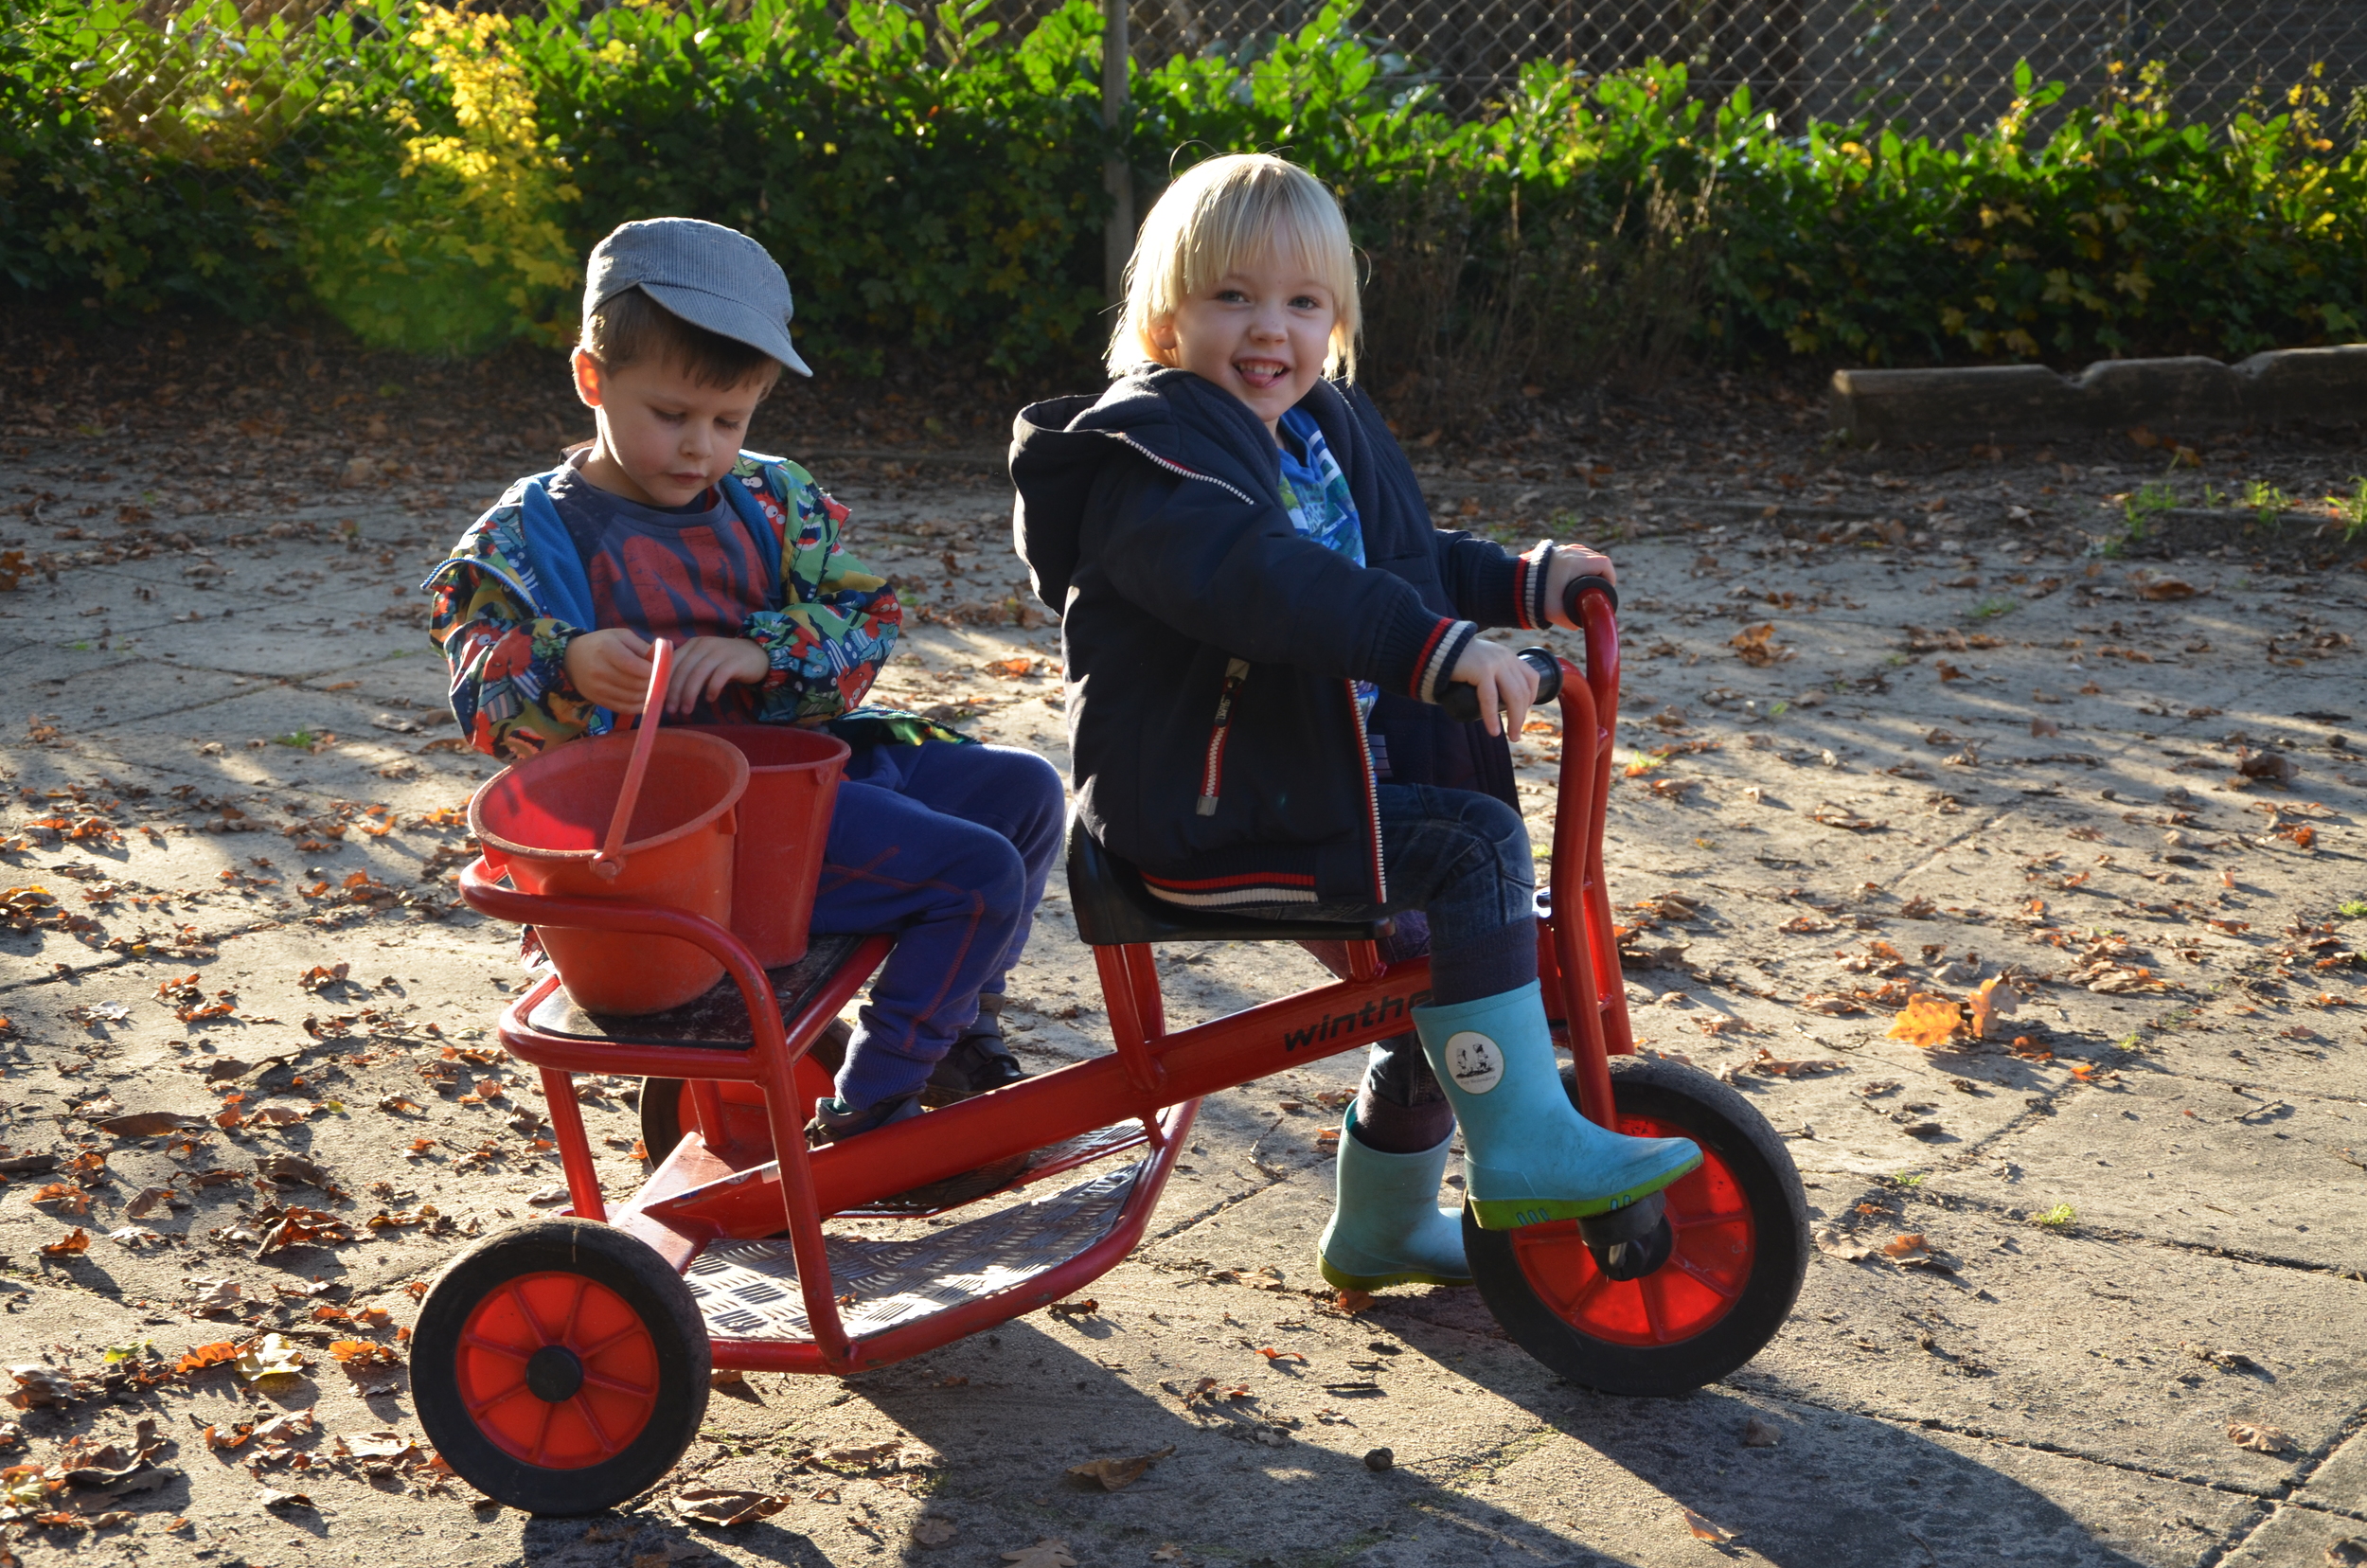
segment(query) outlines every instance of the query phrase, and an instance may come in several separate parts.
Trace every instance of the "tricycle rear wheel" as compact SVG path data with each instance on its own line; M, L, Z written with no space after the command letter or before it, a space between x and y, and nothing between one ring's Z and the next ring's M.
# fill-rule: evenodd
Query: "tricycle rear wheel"
M1695 1069L1661 1059L1617 1055L1610 1062L1620 1131L1637 1136L1687 1136L1702 1147L1703 1165L1664 1192L1674 1245L1666 1263L1641 1278L1624 1281L1606 1277L1572 1221L1503 1231L1481 1230L1466 1211L1463 1235L1476 1284L1494 1316L1514 1341L1549 1368L1580 1384L1618 1395L1675 1395L1716 1381L1750 1361L1778 1331L1797 1297L1808 1260L1809 1226L1799 1175L1779 1135L1739 1093ZM1576 1103L1575 1077L1563 1071L1564 1089Z
M680 1276L652 1248L614 1227L577 1219L551 1219L510 1227L480 1240L447 1266L428 1292L413 1334L412 1391L419 1420L437 1452L462 1478L499 1502L533 1514L564 1516L597 1512L633 1497L666 1475L695 1437L709 1398L710 1341L695 1301Z

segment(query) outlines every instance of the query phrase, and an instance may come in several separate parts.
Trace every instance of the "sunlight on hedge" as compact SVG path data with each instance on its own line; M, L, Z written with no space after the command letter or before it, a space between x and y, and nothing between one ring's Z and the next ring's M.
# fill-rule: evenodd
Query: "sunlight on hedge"
M120 312L180 306L253 316L319 304L372 344L467 352L508 336L562 337L580 255L617 222L669 213L705 218L751 233L783 263L797 293L800 339L822 358L866 370L915 352L1013 370L1091 355L1102 325L1098 6L1073 0L1006 35L979 0L909 6L891 0L553 0L508 16L382 0L200 0L174 12L121 0L74 7L0 0L0 284L27 297ZM2010 112L1962 137L1901 137L1873 122L1784 127L1742 88L1714 99L1675 64L1593 76L1541 61L1477 116L1449 115L1439 78L1330 6L1293 35L1224 43L1136 73L1124 141L1145 207L1179 157L1280 147L1339 190L1372 275L1364 364L1409 418L1475 417L1525 383L1575 384L1675 357L1898 364L2251 351L2349 339L2367 322L2367 118L2341 114L2315 77L2258 92L2221 123L2182 117L2175 80L2154 66L2076 105L2020 67Z
M447 90L455 131L427 132L408 100L385 106L386 120L402 131L402 161L391 180L365 168L326 169L309 187L300 221L305 268L314 297L367 345L420 352L471 352L515 334L558 344L569 341L573 324L563 295L581 282L579 254L557 218L561 205L579 200L555 137L539 130L535 95L525 72L505 54L509 18L422 7L408 40Z

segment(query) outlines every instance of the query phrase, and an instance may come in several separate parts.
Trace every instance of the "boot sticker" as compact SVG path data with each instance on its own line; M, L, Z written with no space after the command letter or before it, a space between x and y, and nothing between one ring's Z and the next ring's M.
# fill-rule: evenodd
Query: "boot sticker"
M1484 1095L1493 1090L1504 1076L1504 1060L1501 1049L1492 1039L1475 1031L1462 1031L1451 1036L1446 1045L1445 1053L1450 1077L1458 1088L1470 1095Z

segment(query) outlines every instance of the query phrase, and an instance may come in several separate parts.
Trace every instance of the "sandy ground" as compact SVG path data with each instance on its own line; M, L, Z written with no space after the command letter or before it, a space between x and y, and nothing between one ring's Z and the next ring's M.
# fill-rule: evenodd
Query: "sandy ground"
M14 1554L257 1568L369 1556L382 1563L1254 1563L2315 1564L2367 1529L2367 1034L2361 980L2365 576L2317 518L2260 524L2223 504L2250 480L2298 497L2348 492L2355 447L2322 437L2168 446L1852 454L1824 449L1812 402L1706 382L1655 403L1559 410L1483 453L1415 447L1437 512L1522 542L1547 527L1615 543L1627 590L1623 758L1609 830L1611 893L1636 929L1628 989L1645 1047L1727 1076L1789 1140L1823 1237L1793 1320L1742 1372L1682 1400L1612 1399L1561 1382L1502 1336L1471 1292L1408 1289L1344 1313L1312 1267L1331 1179L1317 1096L1354 1083L1346 1057L1212 1098L1149 1237L1077 1317L1045 1316L848 1381L757 1375L716 1392L702 1438L669 1482L621 1516L531 1522L360 1438L418 1435L400 1338L420 1281L470 1236L542 1212L559 1177L529 1076L489 1054L496 1011L519 979L513 934L457 908L448 879L468 853L453 811L491 767L453 748L415 583L525 449L442 447L432 495L370 455L386 445L219 418L181 438L95 438L20 420L0 454L1 546L25 552L0 621L25 723L5 741L8 934L0 935L2 1363L17 1374L23 1466L136 1469L114 1495L10 1470ZM1062 759L1057 627L1026 628L989 429L962 449L802 448L856 515L859 547L915 584L918 623L881 694ZM1014 990L1014 1038L1039 1068L1106 1049L1095 983L1057 882ZM1174 1018L1204 1018L1317 978L1295 949L1225 944L1163 953ZM1911 991L1958 996L2002 973L2020 1008L1992 1039L1925 1048L1885 1033ZM584 1106L612 1197L638 1182L631 1084L598 1083ZM311 1364L249 1385L226 1366L173 1371L187 1352L271 1331ZM724 1530L682 1522L672 1494L693 1483L787 1496L772 1518ZM1122 1491L1086 1490L1068 1467L1173 1449ZM335 1217L353 1239L268 1247L292 1206ZM1523 738L1523 793L1543 823L1556 734ZM150 1111L192 1117L191 1131L109 1134L98 1121ZM1178 1397L1206 1377L1249 1397L1213 1407ZM228 1449L208 1444L292 1411L311 1414ZM338 1363L337 1341L384 1346L389 1359Z

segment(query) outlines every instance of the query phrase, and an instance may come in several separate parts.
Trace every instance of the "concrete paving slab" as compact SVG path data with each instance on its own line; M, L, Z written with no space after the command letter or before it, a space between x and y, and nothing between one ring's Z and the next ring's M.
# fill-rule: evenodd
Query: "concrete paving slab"
M2367 1375L2351 1353L2358 1284L2331 1274L2244 1263L2153 1243L2057 1236L1973 1213L1869 1192L1873 1215L1821 1202L1861 1244L1880 1245L1919 1234L1949 1272L1895 1266L1879 1255L1856 1263L1819 1254L1789 1327L1734 1381L1742 1386L1896 1419L1935 1419L1949 1429L2075 1454L2158 1474L2269 1494L2298 1479L2310 1455L2323 1451L2367 1403ZM2296 1449L2281 1455L2237 1449L2226 1430L2232 1421L2274 1425L2293 1434ZM2265 1317L2257 1304L2269 1297L2293 1304L2292 1312Z
M2114 1078L2075 1090L1983 1151L1994 1166L1949 1176L1949 1186L1996 1205L2036 1212L2068 1203L2085 1222L2208 1247L2289 1259L2340 1272L2367 1268L2367 1221L2347 1199L2364 1173L2342 1155L2367 1142L2367 1108L2356 1102L2155 1074L2132 1062Z

